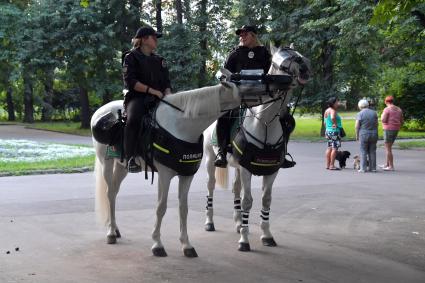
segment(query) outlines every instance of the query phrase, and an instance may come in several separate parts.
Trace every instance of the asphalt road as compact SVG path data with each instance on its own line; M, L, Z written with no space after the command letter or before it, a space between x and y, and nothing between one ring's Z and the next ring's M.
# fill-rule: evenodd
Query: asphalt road
M216 232L206 232L203 227L206 197L205 169L201 168L195 177L190 191L189 236L199 255L196 259L185 258L180 250L177 193L175 179L170 190L168 210L163 222L162 237L168 254L168 258L156 258L151 255L151 233L154 221L156 196L156 186L145 180L143 174L130 175L125 179L117 201L117 220L123 237L117 245L106 245L105 240L105 229L96 225L94 213L94 177L92 173L61 175L40 175L0 178L0 282L258 282L425 282L425 188L424 184L425 162L425 151L395 151L396 171L361 174L350 168L337 172L325 171L323 157L325 145L321 143L290 143L290 150L298 164L294 169L281 170L275 183L270 217L272 230L279 247L272 248L261 246L259 225L261 178L253 178L254 205L250 216L251 244L252 252L244 253L237 251L238 234L234 232L232 220L232 191L217 188L214 201ZM91 139L41 131L5 128L0 125L0 138L21 138L72 143L89 143ZM343 143L343 149L355 154L359 151L356 142ZM378 164L383 160L383 148L378 148Z

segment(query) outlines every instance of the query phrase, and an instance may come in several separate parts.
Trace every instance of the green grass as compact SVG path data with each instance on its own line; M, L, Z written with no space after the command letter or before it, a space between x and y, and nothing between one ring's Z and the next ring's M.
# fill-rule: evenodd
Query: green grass
M407 141L405 142L400 142L396 143L396 146L401 149L405 149L420 148L425 148L425 141Z
M93 155L80 157L76 157L65 159L51 160L47 161L35 162L0 162L0 174L20 175L24 175L29 174L33 171L44 170L57 170L65 172L71 172L73 169L86 167L93 168L94 162L94 153Z
M92 135L90 129L82 129L79 122L35 122L37 123L29 124L24 124L27 128L46 130L71 134L83 136L88 136Z
M294 132L291 137L292 140L305 140L314 141L323 140L323 137L320 137L321 122L320 119L307 117L301 116L303 117L296 117L296 127ZM344 119L343 117L342 124L347 136L343 139L348 140L355 140L355 119ZM415 131L411 131L401 130L398 135L399 138L425 138L425 132ZM383 137L383 131L381 126L378 130L380 139ZM354 117L355 115L346 114L346 117Z

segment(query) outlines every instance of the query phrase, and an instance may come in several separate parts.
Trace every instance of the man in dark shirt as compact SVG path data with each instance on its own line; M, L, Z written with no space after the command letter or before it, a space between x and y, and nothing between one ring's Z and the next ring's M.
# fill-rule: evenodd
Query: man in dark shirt
M238 73L242 70L262 69L266 74L271 66L271 54L266 48L260 44L257 38L257 30L255 26L244 26L236 30L236 33L239 37L240 45L234 48L229 55L225 63L224 67L233 73ZM217 120L216 130L219 149L217 157L215 161L215 166L225 168L227 165L226 154L227 156L227 146L230 141L230 134L233 118L238 116L238 108L227 112Z
M137 31L133 41L133 49L124 56L123 63L123 74L125 89L124 106L127 118L124 134L124 147L128 163L128 171L133 173L141 171L141 166L135 162L137 143L137 138L139 134L143 117L148 111L158 101L155 97L161 98L165 95L171 93L171 88L167 66L164 58L153 53L157 46L157 39L163 35L156 32L152 27L142 27Z

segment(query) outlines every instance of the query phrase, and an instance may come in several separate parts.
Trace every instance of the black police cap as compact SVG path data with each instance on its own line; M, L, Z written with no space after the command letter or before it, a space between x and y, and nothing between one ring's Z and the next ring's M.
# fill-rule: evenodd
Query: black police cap
M155 35L158 38L162 37L162 33L156 32L153 28L149 26L145 26L138 29L134 38L140 38L151 35Z
M245 25L241 27L242 28L237 29L235 33L238 35L240 35L240 33L245 32L254 32L252 33L257 34L257 28L255 26L251 25Z

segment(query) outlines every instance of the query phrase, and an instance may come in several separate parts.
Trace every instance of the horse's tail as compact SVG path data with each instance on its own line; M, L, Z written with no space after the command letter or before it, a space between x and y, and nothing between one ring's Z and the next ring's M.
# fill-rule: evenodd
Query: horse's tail
M216 167L215 172L216 184L222 188L227 189L228 187L228 176L229 168L228 166L225 168Z
M99 157L96 154L95 167L94 171L95 173L96 190L95 195L95 208L97 220L99 224L106 225L108 222L110 217L109 212L109 200L107 194L107 184L102 172L103 165L100 161Z

